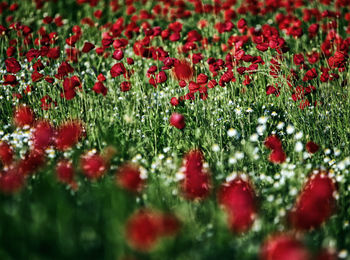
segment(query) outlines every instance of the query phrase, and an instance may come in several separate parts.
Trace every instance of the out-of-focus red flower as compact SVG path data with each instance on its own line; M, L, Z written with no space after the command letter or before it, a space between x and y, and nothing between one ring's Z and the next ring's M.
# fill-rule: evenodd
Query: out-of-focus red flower
M265 242L261 248L260 255L260 259L263 260L309 260L311 259L311 254L301 242L295 238L290 235L286 234L279 234L269 237Z
M264 144L266 147L273 150L282 148L282 143L279 138L275 135L270 135L272 136L269 136L265 139Z
M45 149L52 144L53 144L53 140L54 130L52 125L47 121L41 121L36 124L36 125L33 131L32 136L33 145L34 149L44 150Z
M31 125L34 121L34 114L33 110L29 107L24 105L20 105L15 111L14 116L14 124L19 127L23 127L26 125Z
M177 113L173 113L170 117L170 124L175 127L179 129L183 129L184 128L186 124L185 123L185 117L181 114Z
M82 136L83 132L83 128L81 123L77 121L73 121L71 122L67 122L60 125L56 133L55 144L57 149L63 151L68 149L75 145L79 140Z
M83 155L81 158L81 166L84 175L91 179L97 179L101 177L106 172L107 168L107 163L103 157L98 154L94 154L92 155L86 154L88 155Z
M281 163L285 162L286 158L286 155L282 148L278 149L276 149L271 152L269 156L269 161L273 163Z
M0 162L5 165L8 165L12 163L13 159L13 157L14 153L12 148L8 143L4 141L0 141Z
M85 42L83 47L82 50L83 53L87 53L94 49L95 47L95 45L89 42Z
M21 174L26 175L34 174L40 167L44 165L45 161L45 156L44 152L40 150L32 149L26 154L24 158L19 161L17 166L18 170Z
M148 209L143 209L134 213L128 220L126 224L126 236L127 240L131 247L137 250L145 252L152 250L154 248L161 237L166 236L175 235L178 231L180 227L179 221L173 216L169 214L165 214L152 211Z
M0 190L4 193L9 194L14 193L20 190L23 186L25 182L25 178L23 174L20 173L16 167L13 167L5 171L0 172Z
M60 161L59 161L56 166L56 174L57 178L60 182L68 184L72 184L73 183L74 175L74 169L72 163L69 161L64 159Z
M228 216L228 220L230 229L234 232L238 232L239 233L247 231L252 225L254 221L256 213L255 197L255 193L252 187L248 181L244 181L240 178L236 178L228 183L224 183L221 187L218 193L218 200L220 204L224 207L227 212Z
M332 214L334 212L336 201L334 197L334 193L336 192L336 185L334 181L329 177L327 172L322 171L311 175L308 180L300 194L292 211L291 210L290 219L291 223L296 229L303 230L309 230L313 228L317 228L329 218Z
M141 173L139 167L136 165L128 163L126 163L119 167L116 174L116 181L118 185L127 190L133 192L137 193L141 191L143 188L145 183L144 179L141 178Z
M187 81L191 80L194 74L194 69L191 64L187 60L183 59L184 60L175 60L174 65L172 72L173 72L173 76L178 80L182 80Z
M211 186L209 173L203 167L203 163L204 159L203 155L201 151L196 149L190 151L185 155L184 160L184 168L185 166L184 178L182 182L182 189L186 198L191 200L202 199L206 198L209 195Z

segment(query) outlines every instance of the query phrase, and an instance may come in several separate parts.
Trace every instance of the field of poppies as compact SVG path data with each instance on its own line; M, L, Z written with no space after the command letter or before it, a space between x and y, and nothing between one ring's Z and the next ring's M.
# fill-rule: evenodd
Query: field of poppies
M17 0L0 0L0 259L194 259L329 260L350 258L350 88L349 84L350 0L188 0Z

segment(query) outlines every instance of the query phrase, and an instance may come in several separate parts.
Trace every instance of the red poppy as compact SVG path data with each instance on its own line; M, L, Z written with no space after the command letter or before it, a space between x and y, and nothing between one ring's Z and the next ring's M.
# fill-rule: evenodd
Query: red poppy
M81 123L76 121L71 121L73 122L67 122L60 125L56 133L55 144L57 149L63 151L68 149L75 145L79 140L82 136L83 132L83 128Z
M5 165L9 165L13 160L13 157L14 153L12 148L7 142L3 141L1 141L0 144L0 162Z
M25 178L23 174L20 173L16 167L14 167L4 171L0 172L0 190L4 193L9 194L14 193L20 190L23 186L25 182Z
M113 65L110 71L112 77L114 78L126 73L126 70L123 63L118 63L114 65Z
M185 117L181 114L177 113L173 113L170 118L170 125L171 125L179 129L183 129L184 128L186 124L185 121Z
M248 230L252 225L254 221L256 213L255 198L255 193L252 187L248 181L244 181L240 178L236 178L228 183L224 183L221 187L218 193L218 200L220 204L224 207L227 212L229 221L229 226L232 231L240 233Z
M138 166L134 165L135 164L126 163L119 167L117 172L116 175L116 181L118 185L127 190L136 193L140 192L143 189L145 182L141 177L141 174Z
M269 237L264 243L261 248L260 255L260 260L283 260L281 259L290 260L311 260L311 254L301 242L295 238L290 235L286 234L279 234Z
M63 183L70 184L73 182L74 174L74 169L72 163L69 161L64 159L60 161L59 161L56 166L56 174L59 181Z
M36 125L33 131L32 136L33 143L34 149L45 150L49 145L53 144L53 140L54 130L51 124L47 121L41 121L36 124Z
M21 67L19 63L15 58L11 57L5 60L6 69L8 73L14 73L14 74L20 71L21 69Z
M303 230L309 230L313 228L317 228L329 218L332 214L334 212L336 201L334 197L334 193L336 192L336 185L334 181L329 177L327 172L322 171L311 175L308 179L296 202L296 203L290 215L290 219L291 223L296 229Z
M131 247L137 250L145 252L152 250L154 248L161 237L166 236L173 235L179 231L180 225L178 220L173 216L169 214L164 214L156 212L147 209L143 209L134 213L128 220L126 224L126 236L127 240Z
M194 69L191 64L187 60L183 59L181 60L175 60L174 66L172 72L173 72L173 76L178 80L181 80L188 81L193 78L194 73Z
M20 105L15 111L14 116L14 124L19 127L23 127L26 125L31 125L34 121L34 114L33 110L29 107L24 105Z
M107 168L107 163L103 157L98 154L88 155L90 154L88 154L81 157L81 166L84 175L91 179L97 179L101 177L106 172Z
M202 199L206 198L209 195L211 186L209 173L203 168L203 162L204 160L202 152L199 150L192 150L184 156L185 171L184 174L185 176L182 182L182 189L186 198L191 200Z
M312 154L317 152L319 149L319 145L318 145L315 143L311 141L310 141L306 143L306 150L310 153Z

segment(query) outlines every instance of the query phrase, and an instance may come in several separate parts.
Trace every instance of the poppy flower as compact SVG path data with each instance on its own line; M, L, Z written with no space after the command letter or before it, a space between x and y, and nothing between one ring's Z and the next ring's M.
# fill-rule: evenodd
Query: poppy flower
M255 198L255 193L252 187L249 182L245 181L240 178L235 179L222 185L218 193L218 198L219 204L224 207L228 215L228 220L230 229L234 232L238 232L239 233L247 231L252 225L254 221L256 213Z
M12 73L14 74L20 71L21 69L21 67L19 63L15 58L11 57L5 60L6 69L8 73Z
M266 147L273 150L282 148L282 143L279 138L275 135L270 135L272 136L269 136L265 139L264 144Z
M114 65L113 65L110 71L112 77L114 78L126 73L126 70L123 63L118 63Z
M279 235L274 235L268 238L264 243L261 248L260 253L260 260L281 260L283 259L287 260L311 260L311 254L303 244L298 240L292 236L287 234L277 234Z
M17 192L22 188L25 182L25 178L23 174L20 173L16 167L13 167L5 171L0 172L0 189L3 193L10 194Z
M0 144L0 162L5 165L9 165L13 160L13 157L14 153L12 148L7 142L3 141L1 141Z
M173 76L178 80L181 80L188 81L193 78L194 73L194 69L191 64L187 60L183 59L181 60L175 60L174 65L172 72Z
M306 150L310 153L312 154L317 152L319 149L319 145L318 145L315 143L311 141L308 141L306 144Z
M33 110L29 107L24 105L20 105L15 111L14 116L14 124L18 127L23 127L26 125L31 125L34 121L34 114Z
M170 118L170 125L174 126L175 127L180 130L184 128L186 124L185 121L185 117L181 114L177 113L173 113Z
M278 164L278 163L282 163L286 161L286 155L282 148L278 148L280 149L276 149L271 152L269 156L269 160L270 162Z
M334 194L337 190L335 182L329 177L327 172L319 171L317 174L313 174L309 177L294 206L291 212L290 217L290 221L293 226L297 229L302 230L309 230L313 228L317 228L329 218L333 214L335 207L336 201L334 197Z
M18 170L21 174L26 175L34 174L40 167L44 165L45 161L45 155L42 150L32 149L25 155L24 159L21 159L18 163L17 168L18 166Z
M82 50L83 53L87 53L94 49L95 47L95 45L89 42L85 42L83 47Z
M102 96L106 96L106 95L108 91L108 90L104 85L103 83L99 81L100 82L96 82L93 87L92 89L95 93L100 94L104 95Z
M67 122L60 125L56 132L55 139L55 145L57 149L63 151L68 149L75 145L79 140L82 136L83 132L83 128L81 123L76 121L71 121L73 122Z
M178 231L180 226L178 220L173 216L169 214L154 212L148 209L143 209L134 213L128 220L126 224L126 238L130 246L137 250L145 252L151 251L157 244L160 238L164 236L168 236L173 235Z
M192 200L204 199L209 195L211 186L209 173L207 171L203 166L204 158L202 152L199 150L192 150L186 154L184 158L184 178L182 182L182 189L186 198Z
M83 174L87 177L91 179L97 179L99 178L106 172L107 168L107 163L103 157L98 154L94 154L92 155L86 154L81 157L81 162L80 160L82 171L83 169Z
M63 183L70 184L73 182L74 174L74 169L72 163L69 161L64 159L60 161L59 161L56 166L56 175L58 180Z
M119 167L116 174L116 181L118 185L127 190L131 192L137 193L141 191L144 187L145 183L144 179L141 178L141 173L139 167L133 164L127 163Z
M54 130L51 124L47 121L41 121L36 124L36 125L32 133L32 137L34 149L44 150L45 149L54 142L53 141Z

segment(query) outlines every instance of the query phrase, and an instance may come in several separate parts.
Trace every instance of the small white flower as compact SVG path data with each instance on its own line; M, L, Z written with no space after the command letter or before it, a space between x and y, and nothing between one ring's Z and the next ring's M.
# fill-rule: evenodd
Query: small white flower
M232 128L231 128L227 131L227 135L230 137L232 137L237 136L238 132L236 129Z
M258 118L258 123L261 124L266 124L266 123L268 119L269 118L265 116L261 116L263 117Z
M303 144L299 141L298 141L295 146L295 151L297 152L301 152L303 149Z
M277 130L278 128L279 130L283 129L283 128L285 124L284 122L279 122L277 126Z
M259 125L256 129L257 133L261 136L262 136L266 129L266 125Z
M288 125L286 129L287 134L292 134L293 133L295 129L294 126L290 125Z
M301 131L297 133L296 133L294 137L297 141L298 140L302 138L303 137L303 133Z
M213 144L212 147L212 151L217 152L221 151L220 150L220 148L218 144Z
M250 141L253 142L257 142L259 137L258 134L255 133L250 136Z
M234 155L237 160L243 159L244 157L244 153L243 152L239 152L239 151L234 154L236 155Z

